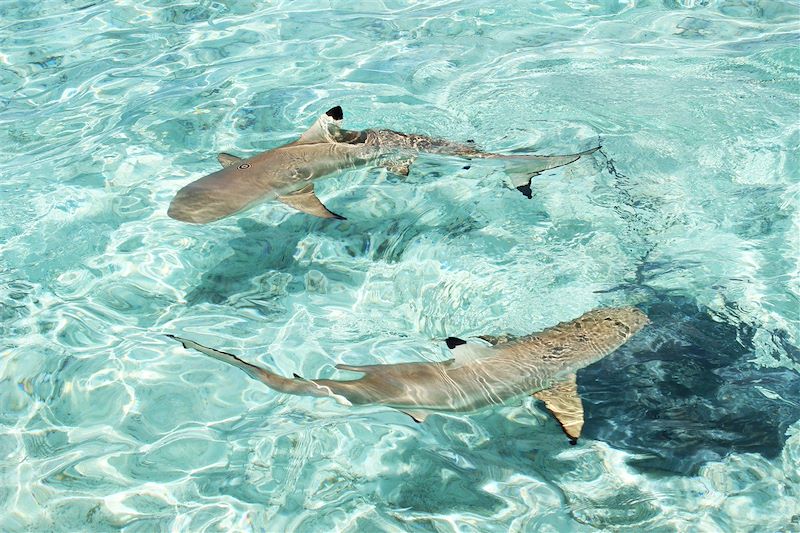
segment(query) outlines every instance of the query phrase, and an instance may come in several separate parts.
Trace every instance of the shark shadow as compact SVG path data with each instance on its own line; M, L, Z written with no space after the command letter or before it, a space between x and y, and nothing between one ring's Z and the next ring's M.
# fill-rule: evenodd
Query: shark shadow
M609 357L583 370L579 377L580 390L585 403L586 421L584 435L644 457L631 462L639 468L693 474L706 462L720 459L732 452L757 453L767 458L779 456L786 439L786 429L800 418L800 376L794 371L783 368L766 368L753 362L755 329L750 325L729 323L687 298L655 294L657 299L645 309L652 322L646 334L621 347L613 357ZM781 332L773 332L773 338L789 358L800 361L800 351L789 343Z
M286 293L303 290L303 276L310 270L318 270L328 281L352 284L355 271L345 271L326 262L298 262L295 257L300 243L304 239L334 241L338 252L349 257L393 263L399 261L408 247L421 237L433 240L453 239L480 229L485 225L464 210L454 210L437 219L435 226L420 221L419 209L409 205L405 212L390 220L382 218L342 223L309 217L303 214L292 215L278 225L265 224L250 218L240 219L237 223L244 234L228 241L232 253L202 275L198 284L188 291L185 298L188 305L204 303L222 304L249 292L253 292L256 278L270 277L255 289L259 300L269 299L277 306ZM284 276L291 278L288 282L270 278ZM357 196L365 193L357 191L350 196Z

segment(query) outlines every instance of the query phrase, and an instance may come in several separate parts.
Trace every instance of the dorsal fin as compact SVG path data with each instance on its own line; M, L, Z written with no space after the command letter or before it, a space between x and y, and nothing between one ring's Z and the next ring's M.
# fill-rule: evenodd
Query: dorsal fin
M582 403L577 390L576 376L574 373L569 375L565 381L557 383L551 387L534 393L534 397L544 402L546 407L557 420L570 440L570 444L575 445L581 433L584 422L584 415Z
M321 115L313 125L301 135L299 139L293 144L314 144L330 142L335 142L336 137L343 119L343 111L339 105L328 110L325 114Z
M492 355L492 347L474 343L469 343L460 338L450 337L445 341L453 356L456 365L460 366L472 361L483 358L488 357Z
M459 346L468 343L464 340L456 337L448 337L445 341L449 349L453 349Z
M335 121L339 121L343 120L343 112L342 107L338 105L328 110L325 114L329 116L335 120Z
M237 164L243 160L236 156L226 153L219 153L217 157L219 162L223 168Z

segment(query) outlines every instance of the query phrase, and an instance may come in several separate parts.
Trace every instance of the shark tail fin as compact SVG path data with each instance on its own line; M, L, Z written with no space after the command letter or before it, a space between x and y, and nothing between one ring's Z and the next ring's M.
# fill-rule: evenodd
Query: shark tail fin
M579 153L567 155L554 155L550 156L530 155L505 155L500 157L505 163L505 170L511 184L515 188L528 198L532 198L531 179L545 171L567 165L576 161L582 156L592 154L601 147L598 147Z
M289 379L247 362L232 354L204 346L191 340L167 334L166 336L179 342L187 349L193 349L219 361L229 364L241 370L252 378L260 381L272 389L289 394L319 396L327 395L320 393L320 389L311 380Z

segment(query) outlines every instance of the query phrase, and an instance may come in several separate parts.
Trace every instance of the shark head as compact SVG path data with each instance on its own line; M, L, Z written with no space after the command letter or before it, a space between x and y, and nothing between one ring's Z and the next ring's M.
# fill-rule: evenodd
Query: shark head
M590 344L591 349L574 352L573 356L581 360L572 362L579 367L586 366L602 358L621 346L629 339L651 322L642 311L634 307L622 307L618 308L602 308L589 311L577 319L563 325L563 333L577 344Z
M167 212L168 216L177 220L190 223L202 224L212 222L239 211L249 206L253 200L246 189L238 188L229 185L236 182L231 178L245 176L252 171L249 163L242 163L231 165L185 186L178 191L172 200ZM228 189L224 188L224 184L229 184ZM222 189L226 194L221 194Z
M218 159L223 168L188 184L177 192L167 211L168 216L179 221L201 224L213 222L248 208L270 194L280 196L280 189L287 187L286 176L305 176L292 167L298 160L304 161L312 156L296 156L270 159L268 164L263 158L242 159L229 154L221 153ZM303 150L305 145L317 145L337 142L343 134L340 127L344 113L339 105L330 109L316 120L314 124L295 141L276 149L271 152L289 149ZM344 218L328 211L314 195L313 189L307 190L308 183L302 180L288 183L290 192L303 191L302 196L293 198L278 197L283 201L296 208L324 218Z

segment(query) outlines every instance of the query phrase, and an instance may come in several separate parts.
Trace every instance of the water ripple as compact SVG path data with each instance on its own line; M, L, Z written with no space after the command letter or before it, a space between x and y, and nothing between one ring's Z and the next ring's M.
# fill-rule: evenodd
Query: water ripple
M546 2L540 4L386 0L379 5L309 2L102 3L49 1L0 4L0 209L0 529L7 531L169 531L405 531L782 530L800 525L798 307L798 100L797 3L780 1ZM471 415L434 415L422 426L387 408L344 408L333 401L278 395L236 371L184 350L160 334L181 332L287 375L337 376L334 365L445 359L447 335L528 334L600 305L642 305L654 320L646 335L578 376L587 416L584 443L568 448L556 423L531 399ZM249 155L293 139L324 109L342 104L349 128L383 127L466 141L491 150L576 151L603 144L595 157L535 178L530 201L505 185L503 169L482 163L420 158L404 180L372 168L346 172L317 184L318 196L348 221L315 220L272 202L207 227L179 224L164 213L176 189L215 168L217 151Z

